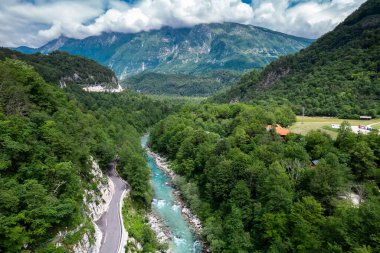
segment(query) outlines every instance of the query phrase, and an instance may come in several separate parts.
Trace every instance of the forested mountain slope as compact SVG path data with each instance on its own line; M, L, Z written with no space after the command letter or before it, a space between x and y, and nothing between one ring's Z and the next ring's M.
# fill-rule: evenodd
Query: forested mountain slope
M239 79L241 75L239 72L235 72L219 70L220 71L215 71L205 74L199 75L177 74L166 74L150 72L143 72L121 81L123 87L144 93L164 95L196 96L210 96L225 88L229 87Z
M363 253L380 252L380 180L380 135L375 132L365 136L352 133L348 125L342 124L337 140L333 141L329 135L314 130L305 136L291 134L283 138L272 131L266 131L267 124L279 123L285 126L295 121L295 116L289 108L278 106L251 106L242 104L224 105L207 104L200 106L187 106L180 112L167 118L156 125L151 132L150 145L153 150L167 156L171 162L171 167L178 175L175 181L191 208L202 220L204 235L209 244L211 252L316 252Z
M143 209L151 202L149 182L149 173L140 144L140 135L145 129L170 113L172 109L169 103L157 102L142 96L127 92L120 94L100 94L86 93L76 84L68 84L67 89L60 89L56 85L47 83L32 67L21 61L12 59L0 60L0 252L60 252L72 252L72 246L82 238L84 231L94 231L89 218L85 216L83 199L85 190L96 190L97 186L90 183L92 178L90 157L94 157L105 171L109 162L119 156L118 171L132 186L131 198ZM139 236L145 239L139 242L148 250L156 251L158 246L151 231L145 227L140 227ZM63 237L57 234L64 231L74 231Z
M261 68L280 56L296 52L310 44L312 40L288 35L276 32L263 28L233 23L224 23L222 24L203 24L188 28L175 28L167 27L157 30L132 34L112 33L105 33L99 36L93 36L81 40L62 37L49 43L34 51L47 53L57 50L64 51L77 55L81 55L93 59L102 64L111 68L120 79L145 71L173 74L204 74L210 71L223 69L228 70L242 71L254 68ZM23 47L19 51L30 53L30 49Z
M380 114L380 0L369 0L342 23L307 48L292 56L285 56L267 66L263 71L259 73L254 71L246 75L230 90L215 97L213 101L226 102L239 100L240 101L257 103L261 100L273 100L280 103L285 99L291 102L295 111L300 114L302 105L306 108L306 115L325 115L347 117L356 117L360 115L368 115L375 116Z
M35 68L36 71L43 77L46 82L54 83L63 87L70 83L73 83L83 87L94 85L101 85L108 88L117 88L117 79L113 71L101 65L94 61L84 57L71 55L67 53L58 51L52 52L47 55L44 55L40 53L30 54L25 54L12 50L4 48L0 48L0 60L4 60L5 58L18 59L28 63Z

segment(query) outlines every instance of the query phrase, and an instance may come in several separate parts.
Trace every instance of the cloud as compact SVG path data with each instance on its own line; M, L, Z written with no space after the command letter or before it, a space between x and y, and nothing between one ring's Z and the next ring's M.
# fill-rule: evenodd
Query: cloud
M319 0L311 1L294 1L282 0L268 1L256 0L252 5L254 12L253 24L265 27L286 33L311 38L317 38L331 30L362 4L366 0L339 0L323 1Z
M131 6L125 3L116 3L118 8L112 8L102 15L92 24L82 29L95 33L99 33L103 31L132 32L136 32L144 30L158 29L163 26L182 27L192 26L201 23L224 22L229 22L250 23L253 16L253 9L248 5L243 3L239 0L172 0L145 0L134 6Z
M261 26L282 32L304 37L315 38L332 29L361 4L366 0L255 0L251 1L243 0L136 0L123 1L119 0L84 0L80 1L70 0L0 0L0 45L9 47L24 45L35 47L41 46L45 43L62 35L74 38L84 38L90 36L112 31L130 33L158 29L164 26L181 27L190 27L202 23L225 22L234 22Z

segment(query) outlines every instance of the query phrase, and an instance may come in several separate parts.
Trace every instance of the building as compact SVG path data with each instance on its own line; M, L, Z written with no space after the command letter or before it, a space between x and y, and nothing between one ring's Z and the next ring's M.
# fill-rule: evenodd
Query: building
M360 120L370 120L373 118L370 116L360 116Z
M312 160L311 162L312 166L317 166L319 162L319 160Z
M280 124L276 124L275 130L277 134L281 136L281 137L285 137L286 136L290 133L289 129L283 128ZM272 130L272 125L267 125L266 130L268 131Z

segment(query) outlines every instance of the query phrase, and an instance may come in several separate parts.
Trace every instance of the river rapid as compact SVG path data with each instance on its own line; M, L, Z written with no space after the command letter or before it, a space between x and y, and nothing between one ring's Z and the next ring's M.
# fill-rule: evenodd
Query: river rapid
M176 204L174 190L171 185L170 178L165 173L165 172L158 168L154 158L151 155L147 154L147 162L151 172L151 183L154 193L154 198L152 204L152 209L155 215L162 220L165 226L170 230L171 238L169 242L169 252L178 253L196 253L201 252L201 245L197 240L192 230L191 226L184 217L181 212L181 208ZM146 134L141 141L143 148L146 148L148 136Z

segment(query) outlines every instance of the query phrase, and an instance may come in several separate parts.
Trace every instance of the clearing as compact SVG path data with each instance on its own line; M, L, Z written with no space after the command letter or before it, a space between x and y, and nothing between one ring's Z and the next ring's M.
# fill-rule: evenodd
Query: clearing
M303 120L301 116L297 116L297 122L295 123L289 128L291 132L299 134L306 135L309 131L314 130L320 130L329 134L334 139L336 138L338 133L338 129L331 128L331 124L340 124L345 121L349 122L353 126L364 125L375 124L371 127L379 130L380 124L380 119L364 120L341 119L333 117L307 117L305 116Z

